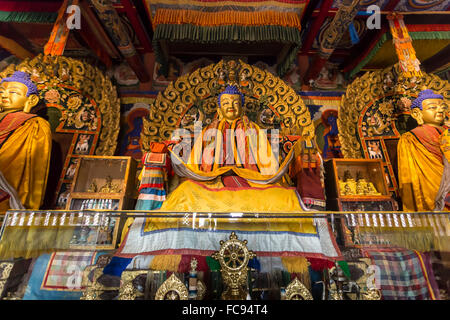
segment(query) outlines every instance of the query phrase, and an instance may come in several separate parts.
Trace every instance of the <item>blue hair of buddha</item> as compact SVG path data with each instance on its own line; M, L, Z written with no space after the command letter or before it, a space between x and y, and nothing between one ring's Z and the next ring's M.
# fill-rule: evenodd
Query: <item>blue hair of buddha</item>
M220 93L218 97L218 102L219 108L221 105L220 101L222 94L237 94L241 96L241 105L244 106L245 98L243 94L237 87L232 85L228 85L225 89L225 90Z
M27 93L27 97L33 94L38 95L38 90L36 86L32 81L28 73L20 71L16 71L9 77L5 78L1 80L0 84L4 82L18 82L23 84L27 86L28 90Z
M431 99L443 99L443 96L439 94L435 94L431 89L428 89L421 91L418 96L412 103L410 108L412 109L415 108L419 108L421 111L422 109L422 103L424 100Z

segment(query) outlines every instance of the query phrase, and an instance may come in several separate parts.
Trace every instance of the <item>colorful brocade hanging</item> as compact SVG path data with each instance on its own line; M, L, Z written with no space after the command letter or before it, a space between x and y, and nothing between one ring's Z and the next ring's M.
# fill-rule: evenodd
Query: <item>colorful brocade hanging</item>
M409 78L414 76L419 77L423 75L420 69L420 61L417 59L415 51L412 45L412 40L404 23L402 15L394 14L388 16L388 19L393 39L393 41L399 61L400 68L403 72L403 75Z

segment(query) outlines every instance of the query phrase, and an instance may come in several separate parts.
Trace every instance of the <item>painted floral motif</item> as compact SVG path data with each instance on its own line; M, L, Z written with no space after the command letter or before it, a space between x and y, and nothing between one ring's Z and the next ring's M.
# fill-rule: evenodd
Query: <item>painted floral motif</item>
M46 92L44 96L45 100L46 100L50 103L54 103L55 104L59 103L60 97L60 96L59 92L55 89L50 89L50 90Z
M71 96L67 101L67 105L69 108L70 109L78 109L80 106L82 102L79 96Z

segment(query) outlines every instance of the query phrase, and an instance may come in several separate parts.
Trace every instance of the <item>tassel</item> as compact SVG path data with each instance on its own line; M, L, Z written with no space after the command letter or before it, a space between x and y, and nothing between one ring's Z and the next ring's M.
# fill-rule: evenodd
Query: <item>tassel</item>
M180 255L156 255L152 261L150 268L153 270L164 270L172 272L178 272L178 271L182 256Z
M233 10L227 10L216 12L205 12L194 10L161 9L157 9L152 23L154 28L161 24L174 24L179 25L183 24L192 25L213 27L214 26L232 25L247 26L257 26L274 25L286 27L301 28L301 22L299 16L296 12L287 12L265 11L257 13Z
M281 258L284 268L290 273L304 273L308 271L308 269L309 263L305 257L283 257Z

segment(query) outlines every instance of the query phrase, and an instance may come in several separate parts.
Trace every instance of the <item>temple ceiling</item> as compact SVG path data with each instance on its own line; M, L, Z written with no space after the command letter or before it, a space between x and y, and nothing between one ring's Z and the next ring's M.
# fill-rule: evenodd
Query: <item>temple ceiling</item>
M226 56L241 58L245 57L249 63L260 61L277 66L277 71L282 75L301 55L306 56L312 61L321 54L321 45L326 37L335 32L337 14L342 6L348 6L352 0L328 0L218 1L153 0L110 0L106 1L80 0L82 29L71 31L63 54L68 56L89 58L109 66L126 60L136 71L143 68L146 54L154 52L157 61L163 65L172 57L187 61L203 57L216 61ZM442 69L449 61L440 61L449 49L450 33L449 13L450 2L442 0L361 0L351 20L354 34L350 33L349 21L342 22L338 41L334 41L332 52L327 59L351 77L363 71L386 68L397 61L386 16L393 11L402 13L419 59L429 72ZM63 0L27 1L8 1L0 1L0 35L12 41L30 55L36 55L43 51L44 46L49 37ZM96 2L109 5L115 10L121 26L108 29L108 17L101 17L95 7ZM126 34L136 52L136 57L129 61L115 42L114 32ZM374 5L380 8L381 24L379 29L370 29L367 25L367 8ZM10 53L15 48L3 48ZM147 75L140 75L144 80Z

